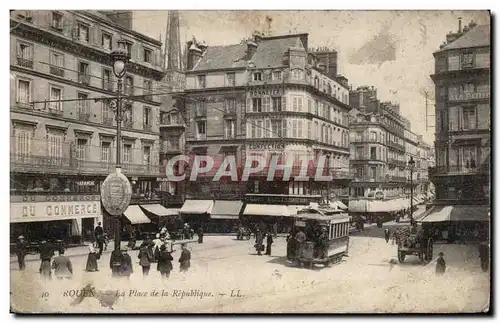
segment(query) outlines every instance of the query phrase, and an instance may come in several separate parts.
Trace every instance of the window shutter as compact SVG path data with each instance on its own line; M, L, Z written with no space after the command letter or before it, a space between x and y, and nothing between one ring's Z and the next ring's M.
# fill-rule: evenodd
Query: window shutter
M100 26L97 22L90 27L90 32L89 30L90 36L89 34L91 44L96 46L100 46L101 44L99 35L100 33Z
M287 101L286 103L287 99L286 98L288 97L284 96L282 98L282 111L287 111L286 105Z

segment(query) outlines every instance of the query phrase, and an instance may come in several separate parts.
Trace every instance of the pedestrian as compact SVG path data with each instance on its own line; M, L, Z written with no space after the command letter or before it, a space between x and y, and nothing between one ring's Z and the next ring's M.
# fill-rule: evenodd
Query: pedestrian
M153 260L152 248L148 245L143 245L138 253L139 263L141 265L143 274L144 277L149 275L150 267Z
M255 247L257 251L257 253L260 257L262 255L261 253L264 249L263 242L264 236L259 227L257 227L256 230L256 234Z
M120 270L119 274L121 277L125 277L130 280L130 276L133 272L133 270L132 261L130 256L128 253L128 249L124 248L121 253L121 259Z
M436 263L436 275L440 276L444 274L446 269L446 263L443 257L445 257L444 256L443 252L440 252Z
M27 252L27 248L28 244L27 243L24 239L24 235L20 235L17 240L19 240L16 245L16 254L18 259L19 269L20 270L24 270L25 268L25 257Z
M384 231L384 232L386 243L388 243L390 238L390 231L387 227Z
M198 239L198 243L203 243L203 233L204 235L203 230L201 225L200 225L197 230Z
M46 279L50 279L51 277L51 260L54 255L54 252L51 244L47 243L47 241L43 240L40 247L40 253L41 265L39 271L43 278Z
M167 249L166 245L162 245L159 252L158 256L158 260L157 269L160 273L163 279L164 278L169 278L171 270L173 269L173 265L172 264L173 258L171 254Z
M106 251L108 246L109 241L108 234L107 232L104 232L103 237L104 247L104 251Z
M154 244L153 249L153 253L155 261L156 262L158 258L158 256L160 249L161 245L163 245L163 243L161 239L160 238L160 233L156 234L156 238L153 241Z
M64 255L64 249L60 248L58 252L60 254L56 257L55 257L52 263L52 269L54 269L54 273L56 277L60 280L66 279L70 279L73 275L73 271L72 264L69 258Z
M104 243L104 231L101 225L101 222L98 222L98 224L94 230L94 234L96 242L97 242L97 246L99 249L99 255L101 256L103 251Z
M92 272L99 271L98 268L98 263L97 261L99 257L95 249L92 244L89 244L89 251L87 259L86 268L85 270L88 272Z
M266 238L266 247L265 254L271 256L271 249L273 242L273 233L270 231L269 231Z
M184 242L181 246L182 250L181 255L179 259L180 267L180 272L187 272L190 267L190 264L191 254L187 247L185 243Z

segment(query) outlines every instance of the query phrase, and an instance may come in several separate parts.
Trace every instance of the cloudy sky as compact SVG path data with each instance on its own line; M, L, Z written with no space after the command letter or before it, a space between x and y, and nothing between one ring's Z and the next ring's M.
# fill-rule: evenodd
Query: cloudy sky
M220 45L237 43L242 39L251 35L254 30L267 32L266 15L272 18L271 33L274 35L309 32L309 47L327 46L339 52L338 72L346 76L354 87L362 85L374 85L378 90L378 95L381 100L399 102L401 106L401 113L412 121L412 131L422 135L429 144L433 142L433 128L426 130L425 105L425 91L429 91L429 114L433 116L433 84L429 76L433 73L434 63L432 53L437 50L449 31L455 32L458 28L458 18L462 16L463 26L473 20L479 24L489 24L489 16L487 11L180 11L180 32L181 42L185 42L195 35L197 40L203 40L209 45ZM136 11L134 14L133 29L157 39L166 33L167 11ZM434 118L430 117L429 124L433 125Z

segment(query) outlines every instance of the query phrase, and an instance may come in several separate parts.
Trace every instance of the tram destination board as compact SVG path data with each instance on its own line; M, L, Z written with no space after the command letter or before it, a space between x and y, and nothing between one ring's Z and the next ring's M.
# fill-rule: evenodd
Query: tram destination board
M122 215L127 208L130 202L132 193L132 189L129 181L126 176L121 173L113 173L108 175L103 183L101 193L101 197L102 203L106 211L111 215L118 216Z

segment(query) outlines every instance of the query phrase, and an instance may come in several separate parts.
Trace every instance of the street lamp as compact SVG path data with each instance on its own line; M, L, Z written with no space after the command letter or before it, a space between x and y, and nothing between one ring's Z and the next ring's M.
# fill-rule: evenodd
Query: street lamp
M123 101L122 92L123 78L126 72L126 65L129 59L130 58L126 48L126 42L121 39L118 42L118 47L110 53L113 64L113 72L117 79L117 86L116 99L114 99L116 108L114 109L116 121L117 138L116 145L116 165L117 173L121 171L121 135L122 109ZM119 270L118 264L120 263L121 255L120 245L121 243L121 229L120 216L116 216L114 242L115 240L114 250L111 256L113 265L112 270L113 274L118 274Z
M415 166L415 162L412 156L410 156L410 161L409 159L408 164L410 171L410 224L413 225L413 171Z

